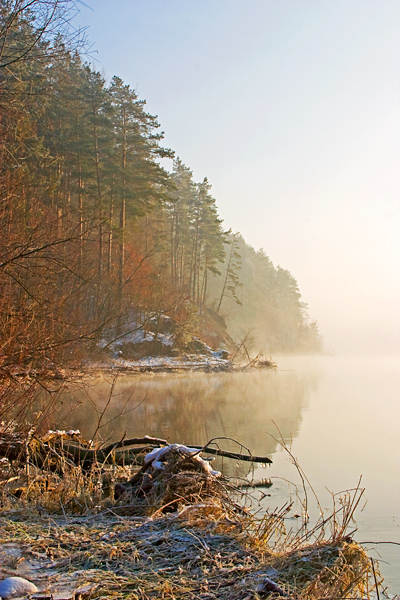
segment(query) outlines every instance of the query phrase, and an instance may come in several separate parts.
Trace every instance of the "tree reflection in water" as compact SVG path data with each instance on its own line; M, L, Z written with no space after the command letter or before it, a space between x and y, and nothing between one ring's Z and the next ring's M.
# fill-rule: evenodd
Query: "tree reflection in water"
M318 372L307 373L276 371L265 372L157 375L153 376L119 375L116 380L111 399L102 418L98 434L100 438L118 440L126 433L128 437L154 436L166 439L172 443L203 445L211 438L224 436L233 438L247 447L255 454L271 456L276 450L276 441L267 434L277 435L276 425L286 442L296 437L299 431L303 409L307 407L310 393L317 386ZM71 387L62 394L62 406L48 419L47 428L67 428L80 429L85 438L90 439L96 430L99 419L108 401L113 381L112 375L102 375ZM238 452L238 446L228 441L223 441L221 447Z

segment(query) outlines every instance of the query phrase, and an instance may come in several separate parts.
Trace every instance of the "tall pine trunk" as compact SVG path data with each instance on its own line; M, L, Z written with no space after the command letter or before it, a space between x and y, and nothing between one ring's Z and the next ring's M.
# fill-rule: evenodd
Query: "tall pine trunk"
M124 107L123 109L123 132L122 155L122 160L121 164L122 168L122 189L120 209L119 222L120 235L119 252L118 277L118 288L117 292L118 296L118 332L122 334L122 317L123 299L124 277L125 251L125 236L126 214L126 161L127 143L126 136L127 132L126 121L126 112Z
M100 174L100 162L98 138L97 113L97 108L93 99L92 101L93 119L93 133L94 141L95 161L95 165L97 189L97 193L99 228L99 232L97 266L97 298L95 311L97 312L100 304L101 296L101 285L103 262L103 207Z

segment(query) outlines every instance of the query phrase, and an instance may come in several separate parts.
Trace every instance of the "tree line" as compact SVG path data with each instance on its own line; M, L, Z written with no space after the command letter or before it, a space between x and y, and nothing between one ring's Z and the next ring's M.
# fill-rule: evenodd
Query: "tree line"
M4 369L10 364L64 361L91 350L106 331L121 336L134 323L139 324L155 313L166 313L184 326L196 313L197 323L205 311L228 318L235 333L238 321L259 328L262 344L274 350L317 350L320 344L317 325L310 322L296 283L288 271L274 267L263 252L254 252L239 235L224 230L207 178L196 184L190 169L165 146L157 118L146 111L146 103L116 75L109 82L82 58L75 34L69 35L68 16L73 3L66 0L0 1L0 324L1 330L0 363ZM165 159L174 160L171 172L164 168Z

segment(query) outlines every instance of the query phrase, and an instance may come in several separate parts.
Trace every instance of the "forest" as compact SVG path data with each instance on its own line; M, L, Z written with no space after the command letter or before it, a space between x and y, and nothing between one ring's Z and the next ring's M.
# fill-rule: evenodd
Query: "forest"
M67 1L0 1L0 367L4 370L13 365L71 364L93 354L104 335L121 336L134 325L140 327L155 314L174 318L182 347L201 332L204 321L223 324L234 341L251 336L255 349L267 352L322 352L322 343L317 323L310 319L296 281L289 271L274 265L263 250L256 251L238 234L225 229L207 178L195 183L191 170L172 150L163 146L163 135L157 117L146 112L146 102L117 75L108 80L85 60L85 44L70 23L70 11L74 4Z

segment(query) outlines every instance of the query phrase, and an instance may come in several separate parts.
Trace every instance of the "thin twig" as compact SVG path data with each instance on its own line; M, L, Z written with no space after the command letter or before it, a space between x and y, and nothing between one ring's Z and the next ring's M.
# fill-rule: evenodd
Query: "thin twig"
M376 592L377 596L377 599L380 600L379 588L376 575L375 567L374 563L374 560L371 556L370 558L372 566L373 575L374 579Z

